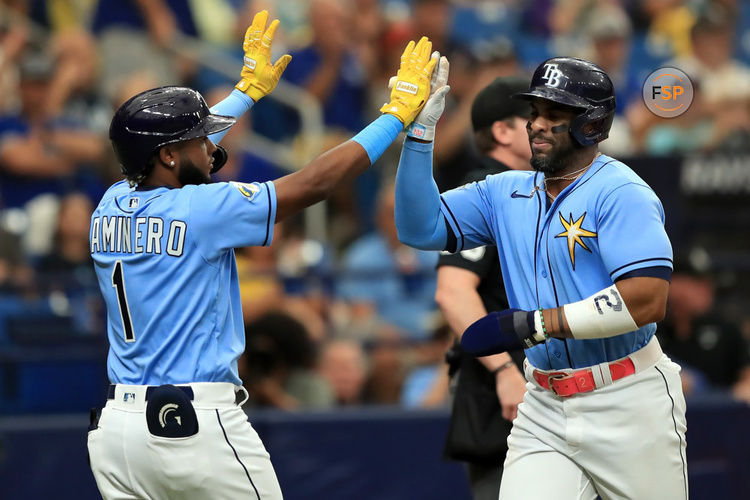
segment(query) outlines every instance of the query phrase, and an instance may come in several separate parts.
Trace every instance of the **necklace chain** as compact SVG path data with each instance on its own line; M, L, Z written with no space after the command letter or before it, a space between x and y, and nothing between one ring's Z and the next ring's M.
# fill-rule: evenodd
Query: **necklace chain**
M534 187L531 193L531 198L538 191L544 191L553 202L556 197L548 192L547 187L547 182L557 180L565 180L574 181L584 174L585 172L602 153L597 153L589 164L578 170L564 176L552 177L544 177L540 183Z

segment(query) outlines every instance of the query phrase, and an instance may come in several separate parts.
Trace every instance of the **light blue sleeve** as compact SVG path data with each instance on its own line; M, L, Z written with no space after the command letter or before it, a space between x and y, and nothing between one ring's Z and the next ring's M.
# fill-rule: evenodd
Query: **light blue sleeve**
M660 266L673 267L672 258L672 248L664 227L664 212L660 201L654 192L646 185L635 183L629 183L618 187L608 194L603 201L598 214L597 228L600 254L607 270L613 281L623 274L640 268Z
M441 210L451 226L457 238L457 251L460 251L486 245L494 245L498 244L495 238L493 229L495 212L492 206L490 193L492 188L491 178L471 183L443 193Z
M254 101L248 96L237 89L233 89L229 96L209 109L211 113L221 115L239 118L254 105ZM216 144L219 144L229 129L227 129L209 136L209 139Z
M372 165L394 141L403 128L402 122L394 116L389 114L383 114L354 137L351 140L361 145L365 150Z
M271 243L273 236L273 229L276 213L276 197L275 188L272 182L258 183L242 183L234 181L194 186L190 194L188 231L192 232L196 245L203 256L208 260L215 259L229 249L248 246L266 246Z
M396 177L395 194L395 218L399 240L406 245L423 250L442 250L446 248L448 234L441 208L440 193L432 175L432 157L433 143L421 143L407 138L404 143Z

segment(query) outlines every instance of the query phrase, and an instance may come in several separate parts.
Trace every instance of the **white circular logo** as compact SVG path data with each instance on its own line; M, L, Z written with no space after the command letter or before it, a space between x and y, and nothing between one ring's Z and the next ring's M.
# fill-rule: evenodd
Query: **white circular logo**
M665 118L672 118L682 115L691 105L693 98L693 86L687 74L677 68L665 67L656 70L647 77L644 83L642 93L644 103L651 112L658 116Z

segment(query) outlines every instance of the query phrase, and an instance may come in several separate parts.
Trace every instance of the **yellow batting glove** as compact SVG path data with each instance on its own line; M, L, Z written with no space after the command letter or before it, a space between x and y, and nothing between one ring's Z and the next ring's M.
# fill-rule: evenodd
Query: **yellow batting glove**
M407 46L401 58L400 67L397 74L395 83L391 91L390 102L383 106L379 111L395 115L406 127L410 124L421 110L430 94L430 79L438 59L431 59L432 44L427 37L422 37L416 45L412 40Z
M267 10L262 10L255 15L252 23L246 31L243 44L244 56L244 65L241 72L241 79L235 87L249 96L256 102L273 91L277 84L283 72L292 58L288 53L281 57L275 64L271 64L271 47L274 35L279 23L278 19L271 22L270 26L265 31L268 15Z

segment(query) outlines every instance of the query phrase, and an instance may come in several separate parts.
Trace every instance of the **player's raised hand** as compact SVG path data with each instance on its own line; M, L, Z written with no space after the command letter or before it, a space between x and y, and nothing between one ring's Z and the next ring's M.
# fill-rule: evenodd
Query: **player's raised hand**
M268 13L265 9L255 15L251 24L246 31L243 44L244 56L244 64L241 74L241 79L235 87L249 96L256 102L273 91L277 84L283 72L292 58L289 54L283 55L275 64L271 64L271 48L275 32L279 24L278 19L272 21L266 30Z
M397 74L395 83L391 91L390 102L385 104L379 111L394 115L406 126L410 125L422 108L430 94L430 80L438 59L431 58L432 44L427 37L422 37L416 45L412 40L407 46L401 58L400 67Z
M441 57L439 52L434 51L430 59L438 61L436 69L433 71L430 86L430 96L422 109L413 122L407 129L407 136L431 142L434 138L436 125L440 118L445 108L445 98L450 88L447 84L449 73L449 62L445 56Z

